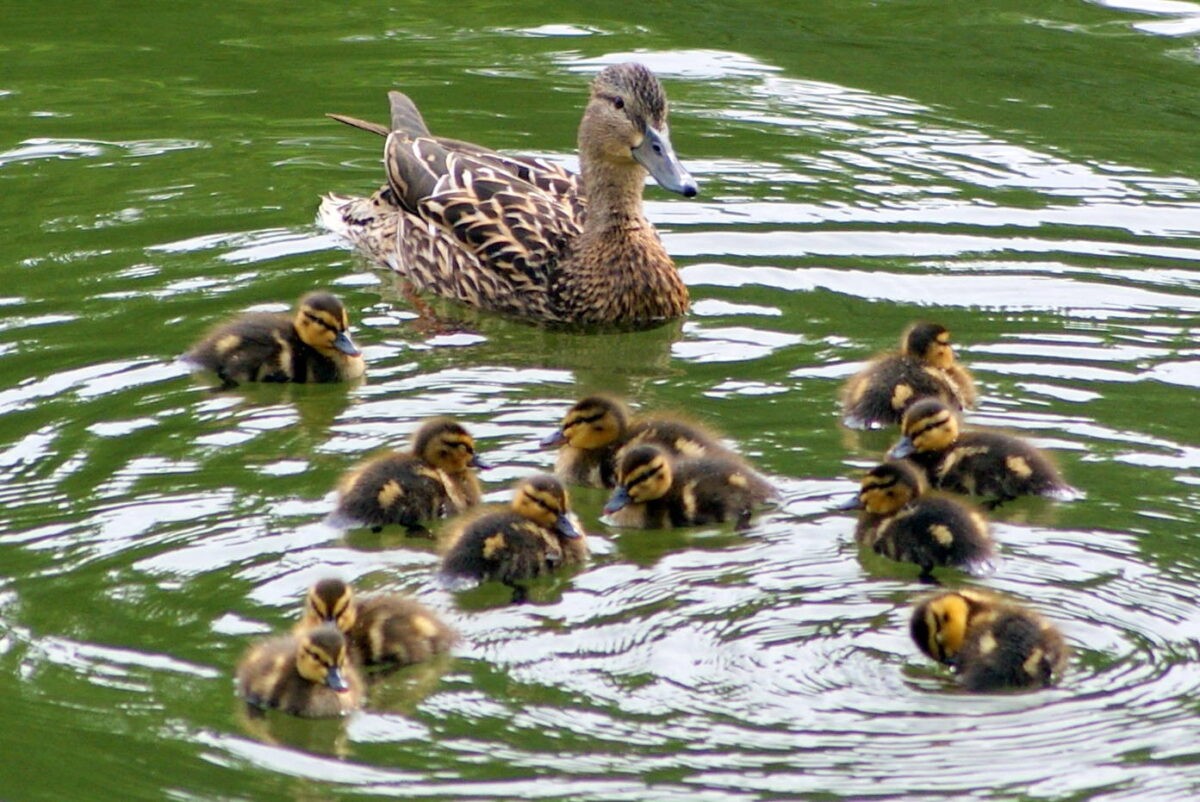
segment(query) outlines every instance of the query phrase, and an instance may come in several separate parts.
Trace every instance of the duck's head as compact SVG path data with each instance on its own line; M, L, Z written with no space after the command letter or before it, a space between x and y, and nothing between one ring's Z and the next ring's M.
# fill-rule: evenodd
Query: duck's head
M516 485L511 505L513 511L525 518L534 522L567 538L579 538L582 534L570 510L567 491L557 479L548 475L536 475L522 480Z
M910 464L903 462L886 462L874 468L863 477L858 495L852 507L862 509L873 515L892 515L925 491L926 485L923 473Z
M609 446L625 433L628 427L629 412L622 402L612 397L597 395L582 399L571 407L561 421L559 429L541 441L543 447L567 445L580 450L595 450Z
M316 628L304 631L297 639L296 667L300 676L312 683L326 686L337 692L344 692L350 690L350 686L344 674L347 662L347 653L345 640L341 632L331 624L324 624Z
M647 67L637 63L624 63L610 66L601 71L592 82L590 99L579 130L579 149L585 159L619 168L639 164L665 189L691 198L698 193L697 183L679 161L670 142L667 119L668 113L666 96L661 83Z
M344 306L339 299L327 292L312 292L300 299L294 319L294 326L301 340L324 355L331 357L341 355L356 357L362 355L348 334L349 318Z
M426 422L418 429L413 438L413 453L432 465L450 474L461 474L472 468L486 469L490 466L478 458L475 451L475 441L462 425L448 418L436 418Z
M905 355L916 359L932 367L945 369L951 367L956 363L949 330L940 324L927 322L917 322L908 327L901 339L901 349Z
M621 453L616 470L617 485L604 509L605 514L614 513L632 503L637 504L649 502L662 497L669 491L673 480L671 462L665 451L654 445L645 444L626 449Z
M893 459L900 459L915 453L935 453L944 451L951 447L957 439L959 434L958 414L936 399L924 399L912 405L905 411L901 423L902 439L889 451L888 456Z
M324 623L333 623L341 632L349 632L356 622L356 610L353 598L353 592L349 585L340 579L328 578L319 581L309 588L306 596L303 623L309 627L317 627Z
M941 663L953 663L964 642L967 630L973 624L982 622L995 613L996 598L986 593L968 589L943 592L922 599L914 609L910 624L910 632L913 640L926 655Z

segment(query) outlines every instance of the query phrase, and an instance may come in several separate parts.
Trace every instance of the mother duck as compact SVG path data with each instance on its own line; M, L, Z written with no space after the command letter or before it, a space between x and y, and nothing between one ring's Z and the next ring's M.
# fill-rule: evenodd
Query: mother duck
M368 198L327 195L319 214L326 227L350 240L371 259L396 271L418 290L543 324L649 326L687 313L689 294L656 231L643 214L642 195L647 171L663 188L693 198L698 186L676 156L669 140L666 96L658 79L643 64L625 63L607 67L595 77L578 135L581 176L538 158L502 154L474 144L432 135L413 102L401 92L390 92L391 128L339 115L334 119L387 136L384 153L387 185Z

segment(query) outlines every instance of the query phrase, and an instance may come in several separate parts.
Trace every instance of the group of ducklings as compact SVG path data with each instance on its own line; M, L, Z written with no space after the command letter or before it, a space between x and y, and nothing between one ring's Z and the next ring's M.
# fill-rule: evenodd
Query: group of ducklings
M1023 439L1002 433L961 429L960 412L974 404L975 390L969 372L955 361L949 331L935 323L919 322L910 326L902 337L900 350L878 356L843 387L843 423L855 428L877 428L898 422L901 436L884 461L864 475L858 495L845 507L861 509L855 535L857 543L887 557L920 565L922 578L931 580L934 567L950 566L979 576L993 572L997 564L995 547L984 513L949 493L981 496L991 508L1025 494L1067 500L1075 494L1046 455ZM937 593L919 601L911 616L911 637L926 655L955 669L963 685L970 690L1043 687L1056 681L1065 667L1068 649L1059 631L1037 613L998 595L976 590L962 589Z

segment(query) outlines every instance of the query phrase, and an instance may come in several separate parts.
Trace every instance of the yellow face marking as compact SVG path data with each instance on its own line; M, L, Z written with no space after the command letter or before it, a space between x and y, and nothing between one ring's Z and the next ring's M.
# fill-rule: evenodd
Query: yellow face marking
M504 550L507 545L503 533L498 533L484 540L483 555L484 559L493 559L496 554Z
M1029 477L1032 473L1032 469L1025 458L1015 455L1010 455L1005 461L1007 468L1018 477L1025 478Z
M945 547L949 547L953 542L954 539L953 534L948 527L942 524L936 524L929 527L929 533L938 543Z
M242 343L242 338L235 334L228 334L218 339L215 345L215 349L218 354L223 356L237 348Z
M1040 675L1041 664L1044 656L1044 651L1039 647L1035 647L1031 652L1029 656L1022 664L1024 671L1032 677L1036 677Z
M386 510L393 506L400 498L404 496L404 490L396 480L388 480L381 488L378 493L377 498L378 504L382 509Z
M900 383L894 387L890 403L893 409L898 410L902 409L913 395L915 390L908 384Z

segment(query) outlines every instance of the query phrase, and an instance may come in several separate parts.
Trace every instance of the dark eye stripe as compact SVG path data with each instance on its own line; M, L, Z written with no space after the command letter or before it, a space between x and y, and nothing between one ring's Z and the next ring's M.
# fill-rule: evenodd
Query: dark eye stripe
M662 466L656 463L649 466L641 472L636 474L625 483L627 488L635 486L648 480L660 474Z
M594 414L585 416L581 415L574 417L568 422L564 428L568 428L583 424L590 424L600 420L607 414L603 412L598 412Z
M311 312L305 311L304 313L306 318L330 331L337 333L341 330L337 326L332 325L322 318L319 317Z
M949 415L939 415L933 418L927 420L923 424L913 431L910 437L915 437L925 433L932 429L937 428L949 421Z
M560 506L556 504L553 505L547 502L540 497L528 491L525 490L524 497L548 512L556 514L560 511Z

